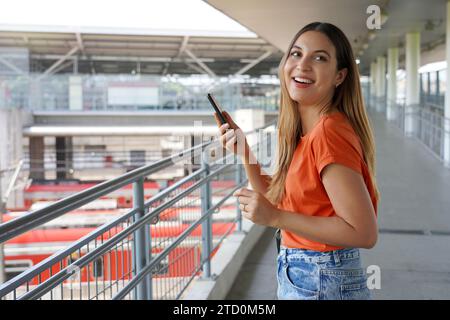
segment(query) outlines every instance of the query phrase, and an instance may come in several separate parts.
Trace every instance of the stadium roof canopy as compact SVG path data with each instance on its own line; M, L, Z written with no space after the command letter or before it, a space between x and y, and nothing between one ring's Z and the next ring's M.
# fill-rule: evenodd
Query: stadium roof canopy
M80 0L72 8L64 8L59 2L52 0L30 1L22 0L7 3L10 8L0 11L0 59L0 63L7 64L10 71L20 71L8 57L18 52L26 52L30 58L29 72L70 73L75 71L79 73L98 74L138 73L145 74L209 74L213 76L226 76L236 74L248 74L252 76L275 73L282 54L280 50L240 25L206 3L199 0L179 0L149 1L129 0L122 2Z

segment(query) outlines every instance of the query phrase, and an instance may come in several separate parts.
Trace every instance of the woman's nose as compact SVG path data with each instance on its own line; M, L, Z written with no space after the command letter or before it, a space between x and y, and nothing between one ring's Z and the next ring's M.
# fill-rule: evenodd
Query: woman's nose
M297 62L296 69L297 69L301 71L304 70L310 70L311 68L310 62L308 58L307 57L303 57Z

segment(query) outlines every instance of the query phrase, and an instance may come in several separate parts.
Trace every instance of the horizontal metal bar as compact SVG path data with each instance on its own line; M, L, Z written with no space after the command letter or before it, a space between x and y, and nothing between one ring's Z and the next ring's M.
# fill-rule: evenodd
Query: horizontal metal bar
M85 245L111 228L127 219L137 212L133 209L124 215L99 228L75 243L71 246L52 256L7 282L0 286L0 297L7 294L12 290L18 287L23 283L30 280L42 271L49 268L49 267L58 262L69 254ZM153 197L146 203L146 208L154 202L159 200L187 181L191 180L205 171L203 170L199 170L176 183ZM184 196L183 192L171 201L176 202ZM222 168L213 172L216 174L223 170ZM166 203L161 211L165 209L169 205ZM156 210L151 213L156 217Z
M212 178L218 172L224 170L221 168L211 174L211 175L200 180L196 183L188 188L166 203L156 208L150 213L129 226L127 229L123 230L99 246L59 272L31 291L20 297L20 300L33 299L39 298L47 292L55 287L63 281L72 275L66 271L73 266L81 268L106 252L115 245L144 225L148 223L159 214L184 197L198 188Z
M158 201L162 199L185 183L197 177L197 176L202 174L206 170L202 169L199 169L190 175L178 181L174 184L168 187L162 191L158 193L145 202L144 206L146 209L150 207L153 203Z
M163 205L156 208L153 212L137 222L117 235L123 238L114 237L109 240L99 247L90 252L69 266L35 289L20 297L22 299L33 298L38 298L44 294L46 290L54 287L72 275L66 272L70 266L82 266L86 265L115 245L127 236L155 217L161 212L173 204L180 199L211 179L216 175L230 167L232 165L226 165L207 176L180 194ZM152 165L140 168L115 179L108 181L110 183L114 182L125 185L132 182L132 179L136 179L142 176L146 170L154 169L159 171L160 167L155 168L156 163ZM202 170L194 172L196 173L183 179L158 194L147 202L145 206L149 206L153 203L176 189L184 183L201 174ZM174 156L169 157L158 162L162 168L169 165L165 161L175 159L174 163L192 155L192 152L212 143L208 142L184 151ZM77 249L83 246L79 240L70 247L56 254L61 258L63 254L69 253L71 249ZM54 256L38 264L38 268L43 268L55 263L56 258ZM107 225L87 236L85 238L89 237L94 238L99 235L100 230L108 230L107 226L116 225L115 220ZM36 274L37 268L33 268L30 272L21 274L22 279L33 278ZM58 209L56 205L60 204L61 207L60 210L70 211L70 205L63 207L61 204L62 200L55 204L44 209L48 209L53 206ZM104 187L99 193L103 190L110 190L105 188L105 183L101 184L90 189L95 189L101 186ZM17 287L17 277L4 285L10 285L14 282ZM212 212L224 202L221 202L207 212ZM116 189L122 187L116 184L110 187ZM133 210L126 214L128 217L135 213ZM5 286L0 286L1 289L9 292ZM63 200L72 200L75 197L69 197ZM97 192L92 196L101 197ZM38 210L30 214L35 214L43 210ZM122 182L116 181L122 177ZM42 221L36 219L36 223ZM84 194L83 191L77 195ZM0 232L1 228L5 225L0 225ZM223 199L225 201L229 196ZM85 239L87 244L89 241ZM128 178L128 181L123 179ZM35 272L32 277L32 272ZM89 202L84 199L84 201Z
M107 231L119 224L125 221L137 212L137 209L133 209L112 221L98 228L66 248L61 250L53 255L21 273L19 275L0 285L0 297L2 297L26 282L32 279L44 270L49 269L53 265L77 250L81 248Z
M157 265L163 259L180 243L192 232L196 228L206 219L230 197L231 197L234 192L247 183L247 179L238 185L227 195L215 205L210 208L203 216L196 221L179 236L177 238L174 242L165 249L156 257L143 269L123 288L113 297L113 300L119 300L126 296L147 274L152 271L153 267Z
M163 169L186 158L192 156L192 152L201 152L204 147L217 142L217 141L209 141L163 159L157 162L137 169L111 180L102 183L63 199L47 207L35 211L0 225L0 243L4 242L12 238L47 222L57 218L66 213L105 195L150 174ZM274 120L260 128L245 132L248 134L268 127L277 122Z
M4 242L16 236L54 219L66 213L118 189L152 173L168 167L172 163L180 161L191 156L192 151L196 151L206 145L210 144L211 142L206 143L184 151L174 156L167 157L156 163L151 165L136 169L119 177L102 183L63 199L47 207L35 211L0 225L0 243Z

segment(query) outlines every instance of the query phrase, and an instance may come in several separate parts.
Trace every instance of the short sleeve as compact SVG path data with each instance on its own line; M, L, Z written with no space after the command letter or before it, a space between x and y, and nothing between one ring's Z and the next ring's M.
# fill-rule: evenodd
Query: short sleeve
M319 175L326 166L333 163L337 163L348 167L361 174L362 174L362 163L361 150L359 140L352 128L327 119L323 122L321 130L319 130L312 140L312 149L314 156L316 169Z

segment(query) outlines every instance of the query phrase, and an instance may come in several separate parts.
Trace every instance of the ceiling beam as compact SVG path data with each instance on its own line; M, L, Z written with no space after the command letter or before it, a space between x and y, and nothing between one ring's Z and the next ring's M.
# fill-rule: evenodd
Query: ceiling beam
M73 64L75 60L71 60L67 61L68 62L62 64L56 68L49 74L47 75L51 75L59 72L60 71Z
M189 36L184 36L181 44L177 54L175 58L171 61L177 60L180 58L187 46L189 40ZM170 63L169 62L165 62L164 65L162 72L162 76L164 76L167 74Z
M185 64L192 69L200 73L201 74L208 74L205 70L201 68L196 65L193 64L186 61Z
M180 57L186 48L189 40L189 36L184 36L181 44L177 55L176 58L180 58Z
M75 46L65 55L62 57L46 70L41 77L45 76L49 74L71 56L77 52L78 50L79 52L79 47L77 46Z
M185 51L198 65L208 73L211 77L215 78L217 77L215 73L206 65L198 58L188 49L185 49Z
M25 72L10 62L5 59L1 57L0 58L0 63L1 63L13 71L17 73L22 75L26 73Z
M176 62L183 63L186 59L179 58L163 57L151 57L129 56L114 56L90 55L89 57L85 57L81 56L77 58L84 61L88 60L101 61L120 61L135 62L139 61L144 62ZM61 59L64 55L39 54L32 54L31 57L33 59ZM213 58L199 58L200 61L205 62L213 62L216 60ZM192 62L197 62L193 59L187 59L187 61ZM76 59L76 57L67 57L66 60L71 59Z
M78 32L76 33L75 33L77 41L78 46L81 51L84 56L85 54L85 49L83 41L80 33Z
M235 75L241 75L248 71L248 70L252 68L259 63L264 60L271 55L272 55L273 52L269 50L259 57L252 62L248 64L235 73Z

